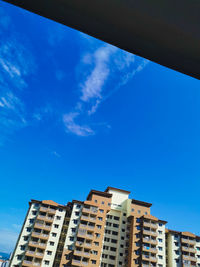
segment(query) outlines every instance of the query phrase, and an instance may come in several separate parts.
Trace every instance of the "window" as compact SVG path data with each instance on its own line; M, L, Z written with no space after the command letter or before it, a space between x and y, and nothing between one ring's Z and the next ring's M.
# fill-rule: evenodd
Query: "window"
M95 198L95 203L97 203L98 202Z
M99 209L100 213L103 213L105 211L103 209Z
M78 224L78 220L75 219L73 220L74 224Z
M26 247L23 245L21 245L21 250L23 250L24 251Z
M80 209L81 207L80 203L79 205L78 203L76 206L77 209Z
M61 212L64 210L60 208L58 209L60 213Z
M96 264L96 260L92 260L92 262L91 260L92 264Z
M122 232L125 232L125 229L122 229Z
M143 213L146 215L149 213L145 212Z
M71 228L72 233L75 233L76 232L76 228Z
M70 241L74 241L74 237L71 236L69 237Z
M112 235L118 235L118 232L114 231L112 231Z
M75 215L78 216L79 216L80 212L75 212Z
M123 253L120 253L120 256L123 257Z
M117 240L115 239L111 239L111 243L117 243Z
M109 247L104 245L103 248L104 250L108 250L109 248Z
M35 203L34 206L35 208L39 207L39 203Z
M127 223L125 222L127 221L122 221L123 224Z
M115 260L116 257L111 255L109 255L109 259L114 260Z
M162 231L159 230L158 233L161 234L162 234Z
M57 235L57 234L53 232L52 235L54 237L58 236Z
M120 219L120 217L114 216L114 220L115 220L119 221Z
M105 242L109 242L110 240L110 238L105 237L104 240Z
M32 211L32 215L36 215L37 213L37 211Z
M159 223L159 226L162 227L164 225L161 223Z
M99 242L94 242L95 246L99 246Z
M61 220L61 216L56 216L56 220Z
M27 227L27 232L31 232L31 228L29 227Z
M101 225L97 225L97 228L100 229L103 227Z
M59 225L58 224L54 224L55 229L56 228L59 228Z
M131 211L134 212L134 208L132 208Z
M158 248L160 252L161 250L162 252L163 248L159 246Z
M137 218L136 221L138 223L141 221L140 218Z
M110 247L110 251L114 251L115 253L116 249L115 247L114 247Z
M162 242L164 241L160 238L158 238L159 243L160 242Z
M158 256L159 259L163 259L163 256L159 255Z
M142 228L139 226L137 226L136 229L139 230Z
M98 220L102 221L104 219L102 217L98 217Z
M103 200L101 203L101 204L105 204Z
M28 236L24 236L24 241L28 241Z
M52 251L49 251L48 249L47 254L48 255L52 255Z
M140 212L142 211L138 210L138 214L142 213Z
M115 228L118 228L120 226L117 224L113 224L114 229Z
M96 237L96 238L100 238L100 234L99 233L95 233Z
M21 260L22 259L22 255L17 255L17 260Z
M53 246L54 246L54 242L50 241L50 245Z
M45 265L49 265L50 262L46 260L44 262Z

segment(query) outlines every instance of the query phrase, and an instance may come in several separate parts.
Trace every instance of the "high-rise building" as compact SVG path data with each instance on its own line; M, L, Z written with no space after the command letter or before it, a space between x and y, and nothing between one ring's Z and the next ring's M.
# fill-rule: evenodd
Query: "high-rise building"
M48 267L86 266L90 267L94 266L103 267L141 267L154 266L161 267L200 266L200 238L188 232L176 232L165 228L167 222L157 218L151 214L150 210L151 204L149 203L129 198L130 192L116 188L108 187L104 192L91 190L85 201L80 201L74 200L66 205L60 205L52 201L42 201L32 200L29 204L29 209L12 257L10 267L32 267L37 266Z

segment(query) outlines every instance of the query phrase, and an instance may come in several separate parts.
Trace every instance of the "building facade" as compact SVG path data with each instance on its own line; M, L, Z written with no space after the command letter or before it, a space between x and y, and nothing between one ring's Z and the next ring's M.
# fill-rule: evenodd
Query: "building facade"
M154 266L161 267L200 266L200 238L188 232L177 232L166 229L166 221L159 219L152 215L150 211L151 203L141 201L129 198L130 192L116 188L108 187L104 192L91 190L85 201L74 200L66 205L60 205L52 201L42 201L32 200L29 204L29 209L26 217L13 254L10 265L12 267L31 267L38 266L63 267L72 266L76 267L80 266L117 267L141 267Z

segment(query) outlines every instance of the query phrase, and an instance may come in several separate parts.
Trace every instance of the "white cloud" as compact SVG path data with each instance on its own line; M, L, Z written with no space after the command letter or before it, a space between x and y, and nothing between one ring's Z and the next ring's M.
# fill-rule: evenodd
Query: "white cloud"
M93 135L94 133L94 132L89 126L85 125L80 125L76 123L75 124L75 120L80 114L77 112L70 112L72 113L65 114L63 117L63 121L67 131L79 136L86 136Z
M115 47L108 45L101 47L95 51L94 56L95 66L92 72L86 79L85 83L81 86L82 88L82 93L81 100L85 102L89 101L92 98L101 98L101 94L103 86L108 77L110 70L108 65L110 57L117 49Z
M22 36L18 37L11 20L11 18L6 15L3 15L0 20L1 29L0 48L0 144L3 144L5 140L9 138L9 136L17 130L27 125L26 118L26 109L21 97L23 91L27 86L27 79L36 69L36 65L34 61L33 56L27 48L26 40ZM0 8L0 15L4 14L2 8ZM6 35L1 33L6 30Z
M63 121L67 131L80 136L86 136L95 134L95 132L90 126L77 123L83 116L85 117L90 116L96 113L101 103L107 99L115 92L130 81L136 73L140 72L146 65L148 61L147 60L143 60L138 64L135 59L135 56L125 51L119 49L113 46L106 44L97 47L95 51L86 51L82 56L80 62L80 67L81 73L84 78L80 85L81 94L74 109L68 113L63 116ZM111 80L112 84L110 88L106 87L106 83ZM78 104L81 108L77 108ZM86 35L83 35L84 40Z

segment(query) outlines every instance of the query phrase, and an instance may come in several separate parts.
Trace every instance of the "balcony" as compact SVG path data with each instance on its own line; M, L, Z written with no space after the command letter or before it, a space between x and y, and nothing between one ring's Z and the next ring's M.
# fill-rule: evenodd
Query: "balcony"
M196 241L194 240L187 239L185 238L181 238L181 242L183 243L187 243L190 244L195 245Z
M49 235L37 232L32 232L32 236L35 237L44 239L48 239Z
M41 263L36 262L32 261L24 260L22 263L23 266L31 266L29 267L37 266L41 266Z
M188 247L184 246L182 246L182 251L191 252L192 253L196 253L196 252L195 248Z
M52 227L44 224L39 223L35 223L35 225L34 226L39 228L40 229L48 229L48 230Z
M33 264L33 262L32 261L24 260L22 264L24 266L32 266Z
M195 257L188 255L182 255L183 260L196 262L197 261L196 257Z
M45 244L43 243L36 242L34 241L30 241L29 244L35 247L40 247L45 248L46 246L46 242Z
M158 241L153 239L147 238L144 237L143 239L143 243L148 243L152 244L157 245L158 242L156 242Z
M27 250L29 251L26 251L25 255L33 257L43 258L44 254L43 253L35 252L37 251L33 251Z
M89 258L90 257L90 253L89 252L79 251L80 250L75 250L74 253L74 255L85 257L87 258L88 257Z
M82 211L83 212L87 213L91 213L96 214L98 211L98 209L94 208L90 207L92 208L86 208L84 207Z
M143 247L143 251L149 252L156 253L159 251L155 248L144 246Z
M143 225L143 226L148 227L152 229L157 229L158 227L158 225L154 223L146 222L144 220Z
M72 266L82 266L82 262L79 260L74 260L73 258L72 262Z
M147 235L156 236L157 236L157 232L147 230L143 230L143 234Z
M39 219L52 222L54 219L53 217L47 216L39 215L38 214L37 219Z
M155 262L153 263L157 262L157 258L155 256L145 255L143 253L142 258L142 260L146 261Z

